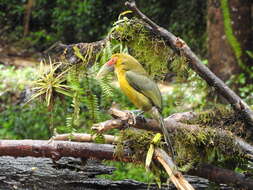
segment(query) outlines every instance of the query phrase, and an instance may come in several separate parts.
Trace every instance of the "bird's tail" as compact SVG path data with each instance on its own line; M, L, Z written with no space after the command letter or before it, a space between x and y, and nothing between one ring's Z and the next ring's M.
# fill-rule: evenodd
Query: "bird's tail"
M151 112L152 116L159 122L160 127L162 130L164 136L165 142L166 142L168 147L169 147L169 150L171 153L172 160L174 160L174 154L175 156L171 141L169 135L169 134L165 126L164 120L162 116L158 110L157 108L153 107L152 111Z

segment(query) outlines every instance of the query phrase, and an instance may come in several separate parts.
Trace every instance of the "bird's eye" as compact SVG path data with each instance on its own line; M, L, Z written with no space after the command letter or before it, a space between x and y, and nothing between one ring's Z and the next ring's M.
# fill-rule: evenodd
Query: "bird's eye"
M124 65L127 63L125 62L120 63L123 65Z

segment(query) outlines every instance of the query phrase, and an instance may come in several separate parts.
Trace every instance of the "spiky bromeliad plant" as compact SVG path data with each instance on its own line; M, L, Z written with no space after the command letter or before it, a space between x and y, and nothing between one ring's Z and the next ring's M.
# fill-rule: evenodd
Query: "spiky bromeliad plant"
M32 89L35 93L33 94L28 102L40 96L45 98L46 104L49 108L52 105L54 97L57 93L66 95L67 96L72 96L71 94L70 87L66 85L63 83L66 79L65 78L66 73L70 70L68 69L60 73L56 73L57 69L64 63L60 62L53 62L49 57L49 67L46 67L46 62L45 60L41 61L40 66L39 75L39 79L35 81Z
M114 90L110 83L110 79L106 78L99 80L94 79L99 68L99 66L106 62L112 54L118 51L127 51L127 49L122 47L122 45L118 43L113 44L108 42L104 48L96 56L95 62L92 67L88 63L90 62L93 51L93 45L88 46L85 54L82 54L77 46L73 46L74 55L79 58L80 62L74 65L69 66L65 61L59 62L54 61L49 58L47 63L46 59L41 62L39 74L39 79L34 82L33 89L34 93L29 101L42 96L50 110L53 106L55 97L64 95L72 98L71 104L67 112L66 121L66 127L72 130L75 125L77 127L81 125L80 119L85 119L84 125L91 126L93 123L101 121L104 116L99 109L99 103L103 104L101 101L106 101L107 98L113 99L114 94L112 91ZM85 118L80 118L81 111L85 111ZM100 93L101 89L103 93ZM102 98L99 102L99 98Z

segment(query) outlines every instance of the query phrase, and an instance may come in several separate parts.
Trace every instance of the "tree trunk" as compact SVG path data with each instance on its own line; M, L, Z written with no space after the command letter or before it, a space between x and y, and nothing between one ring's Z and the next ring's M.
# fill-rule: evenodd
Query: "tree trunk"
M208 51L209 53L208 60L210 68L218 77L225 81L229 79L233 74L237 74L245 70L242 65L246 67L250 67L250 59L245 50L252 50L253 46L252 43L251 20L251 0L208 0L208 17L207 22L208 44ZM226 5L227 3L227 13L221 4ZM228 30L230 25L232 29L232 33ZM231 20L227 20L228 16ZM223 15L226 14L227 16Z
M35 0L28 0L28 1L25 8L24 19L24 36L28 36L27 35L29 32L30 19L32 11L32 7L34 6L35 2Z

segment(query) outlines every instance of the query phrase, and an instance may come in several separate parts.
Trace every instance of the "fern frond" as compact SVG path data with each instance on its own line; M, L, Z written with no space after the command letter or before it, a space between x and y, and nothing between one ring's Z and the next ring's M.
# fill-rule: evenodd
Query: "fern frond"
M100 119L100 114L99 109L97 96L93 94L89 94L86 98L86 102L85 102L89 112L89 114L93 123L98 122Z
M71 129L72 127L73 120L72 115L68 115L66 118L66 127Z
M102 90L102 96L105 97L110 98L108 97L113 97L113 89L110 83L110 80L109 79L105 77L105 78L102 79L98 81L100 86Z
M73 122L74 125L77 126L79 125L80 115L80 94L76 92L74 95L73 99L72 100L72 106L74 109L72 118Z

